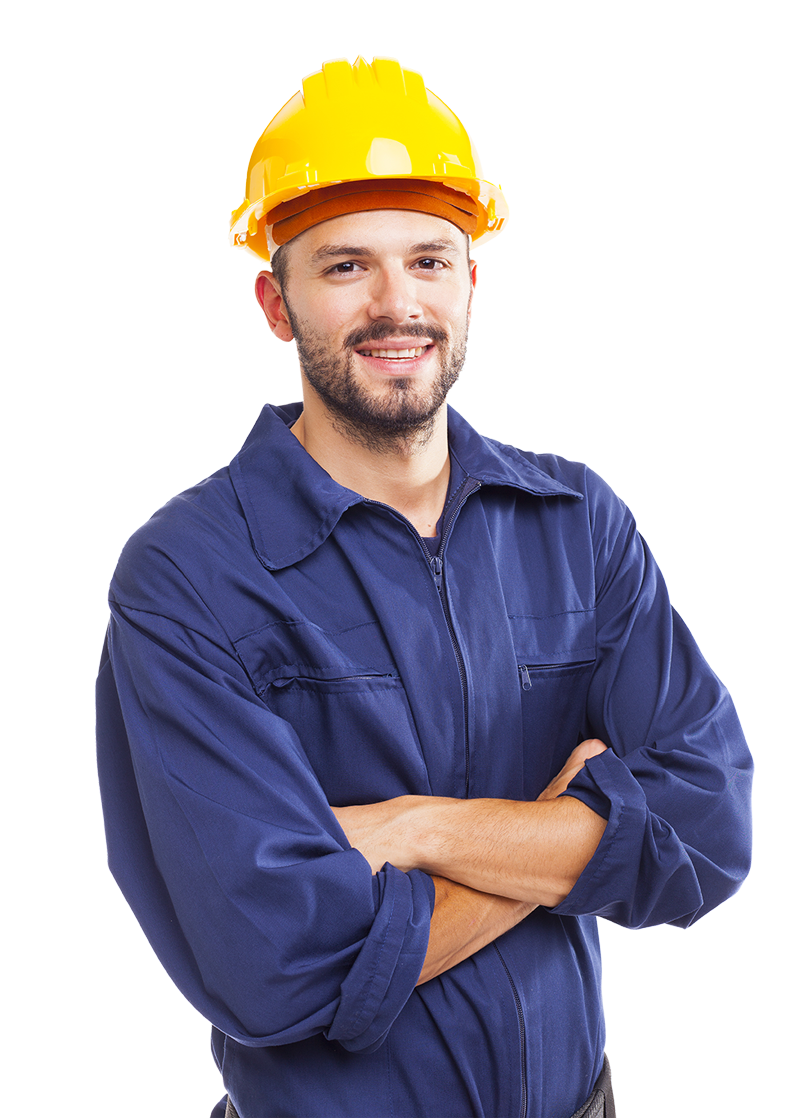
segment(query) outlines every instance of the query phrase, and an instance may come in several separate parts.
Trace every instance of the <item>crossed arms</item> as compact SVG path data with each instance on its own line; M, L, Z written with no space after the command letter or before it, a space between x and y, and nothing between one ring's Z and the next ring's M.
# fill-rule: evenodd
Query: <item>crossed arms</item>
M365 1051L381 1041L405 1005L414 984L447 970L523 920L538 903L570 916L599 915L630 928L670 923L685 927L733 893L749 867L749 755L729 697L670 606L662 580L626 513L589 489L593 548L571 547L569 555L595 557L591 573L573 572L594 611L566 616L580 628L561 634L571 649L585 639L597 654L583 695L563 683L565 700L579 708L564 729L555 702L543 727L518 726L510 747L535 749L554 737L575 741L582 725L613 746L588 762L580 750L537 802L401 797L377 805L329 811L350 794L337 766L359 724L344 722L339 751L325 749L329 710L347 713L322 671L307 718L297 718L291 686L274 687L275 665L340 663L314 618L259 627L259 618L285 615L287 589L265 581L246 532L225 535L230 573L208 572L202 556L218 552L216 528L221 517L182 503L191 531L171 515L131 543L114 581L107 655L98 682L98 748L112 868L165 966L192 1002L229 1036L244 1044L281 1045L322 1032L351 1051ZM419 743L388 722L387 692L378 689L370 704L401 758ZM369 763L365 787L424 788L405 779L386 785L385 757L360 750L351 765ZM426 680L411 672L390 710L404 711L407 694L427 712ZM560 520L553 522L560 556L572 538ZM297 650L300 629L324 643ZM221 622L206 604L222 587ZM593 855L602 837L602 873ZM499 745L499 765L515 757ZM527 621L520 647L535 635Z
M605 829L606 821L577 799L560 796L588 759L605 751L606 746L595 738L581 743L572 753L561 771L534 802L487 799L464 800L424 796L405 796L375 804L332 809L352 846L362 852L375 874L387 862L404 871L419 869L432 875L436 891L428 948L418 984L428 981L484 947L527 916L538 905L555 906L566 897L595 852Z

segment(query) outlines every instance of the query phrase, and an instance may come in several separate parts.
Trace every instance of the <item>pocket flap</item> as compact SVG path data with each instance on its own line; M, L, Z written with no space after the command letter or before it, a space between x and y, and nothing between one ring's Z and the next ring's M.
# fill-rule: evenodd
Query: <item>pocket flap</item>
M543 617L517 616L509 618L518 664L530 667L549 667L590 662L596 658L596 639L595 610L571 611Z
M362 624L342 631L330 632L308 622L276 622L241 638L236 643L237 652L258 694L262 694L269 685L281 686L293 680L342 681L396 676L396 670L376 622Z

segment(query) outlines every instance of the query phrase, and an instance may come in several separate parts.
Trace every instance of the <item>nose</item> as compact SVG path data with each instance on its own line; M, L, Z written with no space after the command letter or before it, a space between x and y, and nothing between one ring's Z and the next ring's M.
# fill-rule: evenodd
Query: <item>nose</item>
M422 317L422 309L418 301L416 281L403 265L382 268L374 277L369 308L369 316L376 320L385 319L399 325Z

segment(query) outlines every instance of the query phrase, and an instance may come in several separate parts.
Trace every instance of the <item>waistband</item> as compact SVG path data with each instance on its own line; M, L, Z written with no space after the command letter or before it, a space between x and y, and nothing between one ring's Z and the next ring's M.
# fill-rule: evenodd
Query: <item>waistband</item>
M589 1098L570 1118L616 1118L611 1081L610 1067L607 1057L604 1057L603 1067L593 1090ZM228 1099L224 1118L240 1118L231 1100Z

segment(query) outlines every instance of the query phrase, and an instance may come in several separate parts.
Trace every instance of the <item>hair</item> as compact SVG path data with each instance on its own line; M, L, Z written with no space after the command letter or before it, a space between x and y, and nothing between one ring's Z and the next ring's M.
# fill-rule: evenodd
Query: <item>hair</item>
M271 256L270 262L272 272L279 287L283 289L286 279L288 262L287 255L284 251L284 246L279 246Z

